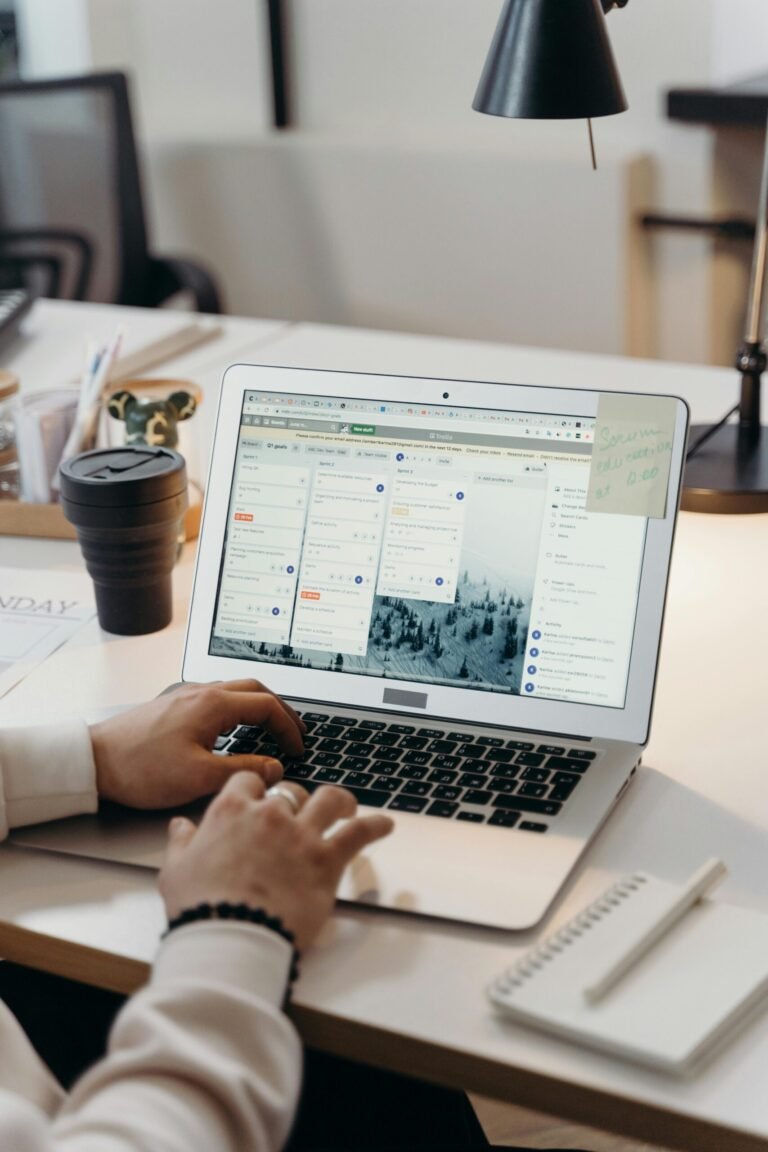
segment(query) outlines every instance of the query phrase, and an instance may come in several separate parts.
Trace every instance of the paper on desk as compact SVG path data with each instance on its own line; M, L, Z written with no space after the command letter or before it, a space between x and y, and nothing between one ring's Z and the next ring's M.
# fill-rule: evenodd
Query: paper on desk
M7 693L96 614L91 582L87 576L76 573L43 572L13 568L0 568L0 697Z
M664 518L665 513L676 417L677 400L671 397L616 393L602 393L599 398L586 504L586 511Z

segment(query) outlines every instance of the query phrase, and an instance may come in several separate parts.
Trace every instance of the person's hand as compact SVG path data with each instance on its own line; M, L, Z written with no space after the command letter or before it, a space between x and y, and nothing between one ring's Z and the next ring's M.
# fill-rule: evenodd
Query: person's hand
M201 903L245 903L279 917L286 928L293 932L300 951L312 942L333 908L337 886L345 867L363 848L390 833L393 820L380 814L355 818L357 804L351 793L339 787L321 786L308 799L306 791L296 784L282 783L281 789L290 789L300 805L297 814L286 799L277 795L265 798L265 787L261 779L252 773L237 773L211 803L199 827L182 816L170 821L168 852L158 881L170 920L183 910ZM324 834L342 818L348 821L327 838Z
M93 726L90 731L96 768L97 790L101 797L137 808L161 808L182 805L219 790L234 773L244 770L259 774L269 785L282 778L282 766L277 759L244 754L225 756L212 753L216 736L240 723L261 726L273 735L287 757L302 755L304 725L292 708L257 681L247 680L207 685L184 686L145 705Z

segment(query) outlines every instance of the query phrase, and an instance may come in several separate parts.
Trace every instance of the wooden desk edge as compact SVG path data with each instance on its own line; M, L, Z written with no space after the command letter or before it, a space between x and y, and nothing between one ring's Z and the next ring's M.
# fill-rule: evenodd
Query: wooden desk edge
M296 1004L289 1011L306 1046L348 1059L462 1091L473 1092L624 1136L693 1152L768 1152L768 1140L597 1090L436 1045L338 1017ZM0 921L0 958L128 996L146 983L152 966L147 962L120 957L100 949L73 943Z

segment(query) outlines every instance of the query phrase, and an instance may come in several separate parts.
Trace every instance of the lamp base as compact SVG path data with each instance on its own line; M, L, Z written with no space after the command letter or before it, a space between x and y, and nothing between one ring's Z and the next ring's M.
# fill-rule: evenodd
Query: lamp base
M768 429L764 428L756 435L735 425L725 425L709 438L685 464L681 509L687 511L720 514L747 514L768 512ZM692 426L689 433L689 443L693 443L707 428L700 426Z

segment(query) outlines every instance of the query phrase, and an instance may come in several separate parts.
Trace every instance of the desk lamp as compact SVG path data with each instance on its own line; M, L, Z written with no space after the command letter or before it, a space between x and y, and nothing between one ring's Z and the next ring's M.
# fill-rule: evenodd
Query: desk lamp
M607 35L604 15L615 7L624 7L629 0L506 0L473 102L475 111L512 118L551 119L585 118L588 122L592 161L595 166L591 119L621 112L628 108ZM690 428L682 504L684 510L717 513L768 512L768 437L760 422L760 382L767 362L761 336L768 247L768 134L767 130L757 227L748 302L747 331L735 363L741 377L741 398L716 425ZM738 412L738 425L726 423Z

